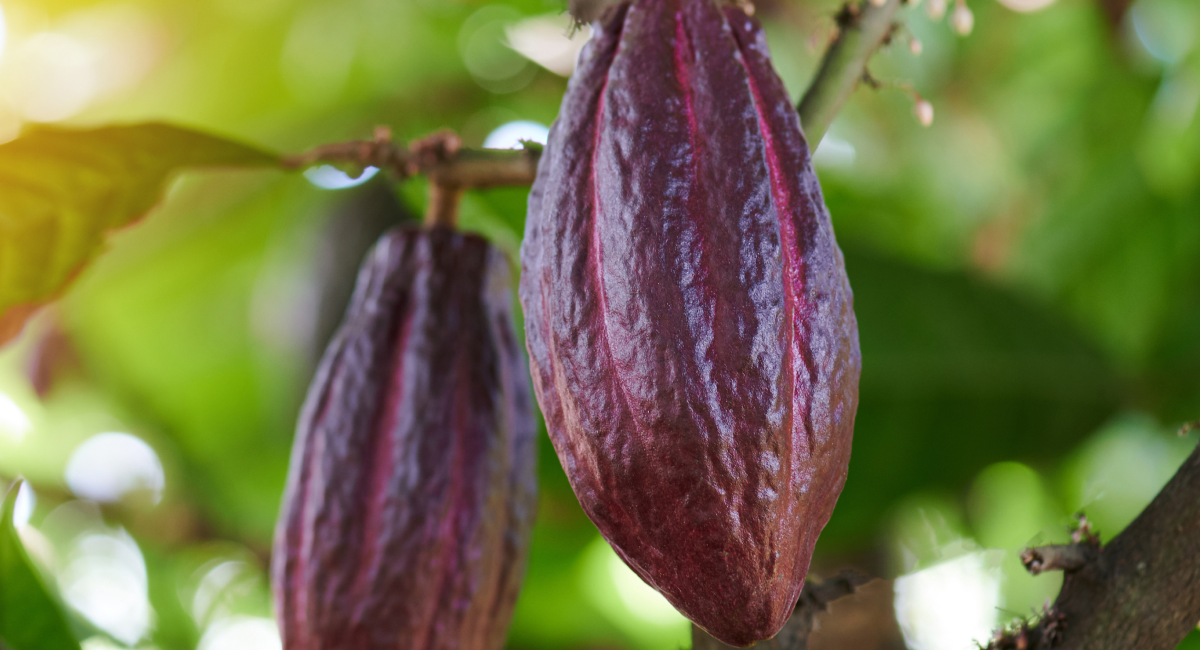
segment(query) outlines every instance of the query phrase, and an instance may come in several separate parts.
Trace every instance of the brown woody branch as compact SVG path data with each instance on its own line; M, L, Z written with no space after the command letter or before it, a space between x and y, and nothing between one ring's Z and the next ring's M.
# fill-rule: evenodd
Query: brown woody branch
M1081 568L1096 559L1100 549L1100 538L1094 531L1086 516L1078 515L1079 524L1071 535L1071 543L1066 545L1050 545L1041 547L1027 548L1021 552L1019 557L1026 570L1035 575L1048 571L1073 571Z
M393 143L387 130L380 128L374 139L322 145L304 153L284 158L284 167L298 169L320 164L341 164L361 167L372 166L388 170L402 180L422 173L432 182L461 189L476 189L493 187L531 185L534 179L541 146L527 142L523 150L481 150L457 147L457 137L445 131L413 142L407 147Z
M363 168L370 166L388 170L400 181L422 173L430 180L429 203L425 219L427 225L453 226L456 220L458 203L463 191L501 186L531 185L535 177L541 146L527 142L522 150L479 150L463 148L457 135L449 131L442 131L414 141L405 147L392 143L390 129L378 126L374 139L322 145L302 154L284 158L284 167L300 169L319 164L340 164Z
M449 132L441 132L414 142L406 147L392 142L390 130L380 127L373 139L327 144L284 159L285 168L300 169L319 164L338 164L361 168L371 166L388 170L401 180L423 173L433 186L440 186L440 196L432 197L426 223L446 223L447 207L456 205L456 198L464 190L494 187L532 185L542 147L528 142L521 151L460 148L457 136ZM869 77L866 66L870 56L889 40L895 29L894 14L906 0L884 0L880 6L869 0L863 0L857 5L847 3L837 15L838 33L823 57L816 74L797 108L811 149L815 150L837 113L858 84ZM578 20L590 20L615 0L571 0L572 13Z
M1094 548L1083 545L1072 544L1070 545L1054 545L1025 549L1020 556L1021 562L1033 576L1048 571L1072 571L1081 568L1095 558Z
M1199 446L1147 507L1124 531L1102 548L1085 523L1070 545L1027 550L1041 558L1040 570L1063 569L1064 583L1057 600L1040 621L1022 629L999 635L988 649L1022 647L1031 650L1112 650L1134 648L1142 650L1171 650L1200 622L1200 450Z

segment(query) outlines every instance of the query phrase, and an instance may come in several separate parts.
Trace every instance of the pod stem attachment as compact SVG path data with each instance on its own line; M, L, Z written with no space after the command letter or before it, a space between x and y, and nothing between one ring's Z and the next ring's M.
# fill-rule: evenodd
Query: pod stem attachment
M409 143L409 149L417 167L429 170L426 174L428 179L428 202L425 218L425 226L455 228L458 217L458 208L464 188L460 183L437 172L445 167L446 163L457 156L461 147L461 139L454 131L442 130Z
M441 184L430 178L428 189L428 202L423 224L428 228L438 227L455 228L457 223L459 206L463 191L461 187Z

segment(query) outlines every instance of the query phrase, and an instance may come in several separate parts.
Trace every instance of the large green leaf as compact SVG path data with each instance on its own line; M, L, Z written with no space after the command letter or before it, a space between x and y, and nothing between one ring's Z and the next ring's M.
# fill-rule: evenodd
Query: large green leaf
M164 124L148 123L83 130L39 127L0 147L0 344L16 335L29 315L42 304L55 298L81 269L101 251L107 232L131 223L151 209L162 196L165 183L178 169L201 166L274 165L279 158L256 148L192 130Z
M13 524L15 505L21 482L19 481L12 486L0 509L0 645L5 645L12 650L79 650L80 646L70 631L67 620L56 599L50 595L29 558Z

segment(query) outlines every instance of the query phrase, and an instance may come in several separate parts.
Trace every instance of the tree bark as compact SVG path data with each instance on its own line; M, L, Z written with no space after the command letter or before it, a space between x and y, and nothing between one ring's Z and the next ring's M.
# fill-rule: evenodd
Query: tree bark
M1196 448L1168 483L1140 515L1090 561L1076 569L1064 571L1063 587L1048 616L1026 632L1029 650L1054 648L1058 650L1172 650L1200 623L1200 447ZM991 648L1005 647L994 642Z

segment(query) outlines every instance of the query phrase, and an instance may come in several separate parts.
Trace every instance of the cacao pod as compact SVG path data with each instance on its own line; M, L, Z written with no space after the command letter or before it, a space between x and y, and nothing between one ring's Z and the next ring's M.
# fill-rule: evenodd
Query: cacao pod
M505 257L479 237L440 229L394 230L384 234L364 263L345 320L325 353L302 410L274 549L272 579L284 650L462 649L496 650L502 647L524 569L528 540L535 511L535 425L526 364L512 325L510 273Z
M695 623L729 645L744 645L773 636L785 623L798 599L818 535L828 521L847 474L861 363L851 290L797 115L770 62L762 28L740 9L707 0L638 0L609 9L584 50L543 153L529 203L520 286L534 385L556 451L583 508L625 563Z

